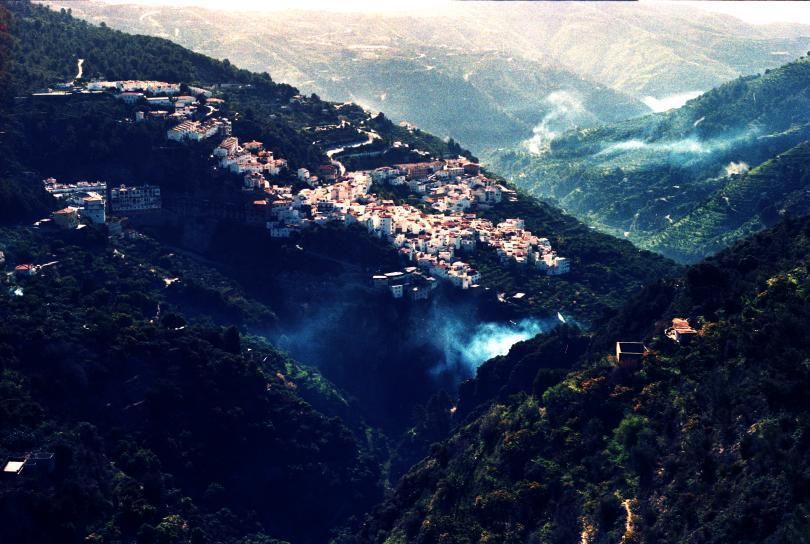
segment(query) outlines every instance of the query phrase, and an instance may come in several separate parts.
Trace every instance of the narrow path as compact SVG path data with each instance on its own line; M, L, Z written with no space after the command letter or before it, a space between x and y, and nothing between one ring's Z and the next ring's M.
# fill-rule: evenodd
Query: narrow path
M84 60L85 59L81 58L77 60L77 73L74 79L74 83L77 80L82 78L83 74L83 66Z
M633 537L635 533L635 520L634 515L632 511L632 506L635 501L630 499L625 499L622 503L626 513L625 530L624 534L621 540L622 543L630 541Z

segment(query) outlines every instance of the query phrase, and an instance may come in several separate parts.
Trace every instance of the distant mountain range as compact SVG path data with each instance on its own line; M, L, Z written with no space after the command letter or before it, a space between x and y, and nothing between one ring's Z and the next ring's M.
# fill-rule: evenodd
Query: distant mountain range
M810 31L801 25L753 26L724 15L665 5L604 6L586 3L545 4L541 3L465 3L463 8L438 6L435 11L376 17L365 14L292 11L251 13L112 4L85 1L49 2L72 10L75 15L130 32L162 36L216 58L227 58L251 70L263 72L331 100L352 100L370 109L386 112L394 121L407 120L441 137L452 137L479 153L497 148L514 148L532 137L535 129L541 137L575 127L615 122L654 110L680 105L685 99L735 77L778 65L810 48Z

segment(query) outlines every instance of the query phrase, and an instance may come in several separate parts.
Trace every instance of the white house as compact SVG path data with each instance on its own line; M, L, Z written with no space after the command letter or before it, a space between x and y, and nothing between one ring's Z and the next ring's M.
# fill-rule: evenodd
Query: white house
M83 198L83 207L80 215L94 224L104 224L106 221L106 207L105 198L97 193L92 192Z

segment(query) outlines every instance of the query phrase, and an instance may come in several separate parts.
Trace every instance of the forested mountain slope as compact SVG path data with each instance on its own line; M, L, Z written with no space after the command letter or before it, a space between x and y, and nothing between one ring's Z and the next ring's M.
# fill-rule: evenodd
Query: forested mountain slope
M739 175L810 138L810 59L803 58L761 75L737 79L700 96L679 109L607 126L573 131L548 142L540 154L506 153L495 160L493 167L536 195L551 198L580 218L616 234L623 234L644 247L651 247L665 254L692 261L708 254L715 246L685 254L676 236L658 235L674 225L678 235L688 239L698 239L726 234L733 240L745 231L720 232L736 222L733 208L715 209L715 217L709 222L691 222L688 230L678 222L709 200L717 200L734 193ZM788 187L774 187L768 197L773 203L796 198L793 184Z
M230 322L261 329L274 320L273 310L243 297L233 283L205 267L168 251L144 238L112 242L88 228L63 235L19 228L0 230L0 248L12 262L52 263L33 277L5 276L0 281L0 355L2 403L0 410L0 455L5 459L38 450L55 454L53 472L39 477L31 470L0 484L2 539L11 542L273 542L267 534L299 542L323 542L332 526L365 509L381 496L379 463L370 451L372 431L346 415L352 412L343 395L314 371L296 364L256 337L242 337L237 327L217 325Z
M716 252L730 245L735 241L776 223L785 215L798 217L807 214L810 209L810 142L805 141L746 172L732 175L722 188L714 192L687 215L650 238L648 245L651 249L669 253L679 260L693 260Z
M518 195L490 213L492 219L518 214L575 261L572 275L552 278L496 263L489 255L474 256L491 288L493 308L452 290L449 308L394 303L367 286L368 275L400 264L392 247L361 230L331 224L286 241L269 240L266 230L221 215L188 212L178 201L224 207L230 180L205 166L214 144L166 144L164 126L130 122L134 112L109 96L43 103L30 92L71 76L71 65L86 57L88 74L157 78L164 54L185 84L236 83L223 94L239 139L260 139L295 166L326 164L325 145L310 125L350 124L349 139L372 123L386 140L403 139L431 156L464 153L457 145L315 97L289 98L296 90L149 38L131 37L22 2L10 4L9 32L0 35L14 53L2 108L4 145L0 221L16 225L0 231L0 249L10 270L0 276L0 455L5 461L38 452L53 454L52 462L0 482L0 535L13 542L259 543L328 541L338 526L348 541L563 541L649 534L649 540L800 541L809 488L802 460L807 455L805 306L808 222L786 224L689 271L684 280L655 283L627 306L621 304L643 285L681 270L669 261L592 230L553 207ZM65 180L102 178L112 183L158 183L165 192L168 222L150 227L160 238L152 241L134 229L111 239L103 227L64 230L22 225L53 209L40 181L51 174ZM453 412L449 395L432 394L455 376L440 376L445 353L433 342L449 317L473 320L488 311L509 317L553 316L563 302L568 312L601 327L587 334L573 326L559 327L482 366L478 379L463 386ZM323 374L290 359L253 334L275 333L283 320L308 327L300 336L322 363ZM382 499L387 474L396 474L432 440L441 440L456 423L462 425L399 483L396 492L360 531L355 521ZM616 339L650 338L651 352L638 372L616 370L605 356ZM658 335L665 321L677 313L701 322L701 337L689 348L676 349ZM526 288L526 306L516 309L493 295ZM402 440L404 454L394 457L388 447L413 419ZM193 237L205 255L189 253L183 244ZM12 267L35 263L34 276ZM366 424L371 416L389 435Z
M808 542L807 521L810 504L808 405L804 391L810 380L810 344L807 339L810 238L810 219L785 222L689 269L684 279L651 286L628 304L611 323L589 336L563 329L514 347L508 356L492 360L480 368L478 378L462 389L462 405L471 417L404 477L396 490L354 536L347 536L344 542L652 542ZM644 340L649 349L639 367L618 366L612 354L615 340ZM661 334L673 316L689 317L700 329L692 343L680 345Z

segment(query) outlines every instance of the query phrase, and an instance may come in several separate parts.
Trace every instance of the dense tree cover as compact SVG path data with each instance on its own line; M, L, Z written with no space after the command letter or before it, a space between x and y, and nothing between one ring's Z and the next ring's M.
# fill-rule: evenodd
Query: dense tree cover
M363 510L380 497L380 467L366 449L366 428L354 423L358 437L333 413L348 401L316 372L300 366L257 339L243 338L238 329L213 324L240 314L249 323L260 324L272 315L266 309L257 313L215 272L169 253L153 254L159 248L149 241L107 243L106 237L89 229L65 234L32 232L20 228L2 232L2 247L11 262L58 261L32 278L6 279L0 294L0 356L2 401L0 430L3 458L39 449L56 453L55 473L38 479L34 473L0 481L0 497L3 540L18 542L274 542L267 534L299 542L324 542L330 527ZM201 292L215 293L219 282L230 298L206 304ZM318 412L298 394L299 388L326 412ZM165 287L165 273L179 274L180 280Z
M45 192L39 179L33 179L29 178L23 181L19 178L4 177L0 177L0 225L14 224L35 219L44 211L52 208L53 204L52 197Z
M50 199L39 184L31 184L30 179L26 180L20 171L12 153L4 153L0 159L0 225L11 224L32 219L43 209L48 209ZM1 139L5 145L14 140L9 129L9 110L13 96L10 69L14 39L9 30L11 16L4 6L0 6L0 132L5 136Z
M739 210L740 184L756 179L740 178L739 172L767 162L810 138L810 119L807 114L810 103L810 58L804 57L761 75L737 78L692 100L679 109L605 126L572 130L549 142L548 150L538 155L520 151L507 151L494 158L491 166L535 195L550 198L581 219L610 233L629 236L634 242L685 262L694 262L740 238L775 223L758 217L746 223L747 214L759 215L759 210ZM792 184L769 187L767 198L777 209L790 207L798 197L804 203L807 197ZM745 195L757 204L761 195Z
M347 532L342 542L767 542L808 542L807 519L810 508L810 476L807 471L810 423L805 389L810 381L810 344L807 337L810 240L810 219L786 222L689 269L683 279L649 287L609 324L588 337L574 330L562 330L516 346L509 355L483 365L476 380L462 388L462 401L468 399L472 416L401 479L397 489L353 535ZM610 354L615 340L628 338L645 339L650 350L638 369L620 368ZM667 320L677 315L690 317L701 326L698 338L681 347L662 335ZM574 364L579 367L566 375L559 371Z

